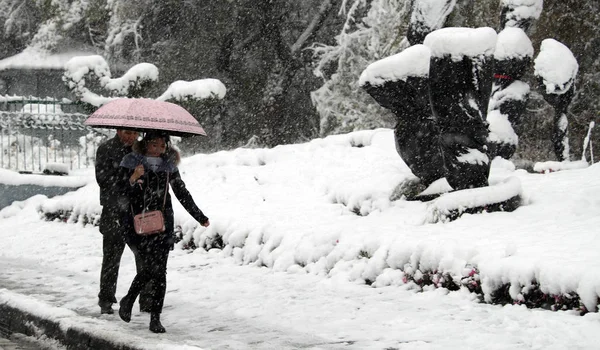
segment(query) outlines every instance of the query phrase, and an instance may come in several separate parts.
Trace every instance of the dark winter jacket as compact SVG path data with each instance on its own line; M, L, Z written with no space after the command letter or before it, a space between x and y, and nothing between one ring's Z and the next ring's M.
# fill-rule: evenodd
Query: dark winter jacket
M100 188L100 205L118 208L118 203L123 204L123 196L118 187L118 182L120 179L120 164L124 156L131 152L131 146L125 146L117 136L101 144L98 148L96 153L95 172L96 180Z
M191 195L187 189L171 156L163 156L164 161L157 171L155 172L150 169L145 157L139 153L131 152L122 159L121 166L123 173L121 184L123 191L127 193L129 200L128 216L130 228L132 227L132 218L143 211L162 210L165 220L165 230L164 235L173 235L174 227L174 220L173 209L170 195L167 184L167 173L168 175L169 183L178 200L194 219L203 224L209 220L195 203ZM145 173L141 178L144 183L137 183L133 186L130 185L129 179L138 164L144 164ZM163 211L163 204L165 193L167 189L166 200Z

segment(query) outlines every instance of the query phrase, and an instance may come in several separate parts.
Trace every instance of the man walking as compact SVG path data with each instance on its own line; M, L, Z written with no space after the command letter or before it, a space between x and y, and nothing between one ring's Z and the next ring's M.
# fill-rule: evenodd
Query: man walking
M121 231L121 213L127 210L127 199L117 188L117 183L120 163L123 157L132 151L132 146L138 136L138 132L118 129L115 137L101 144L98 148L96 154L95 173L97 182L100 188L100 204L103 206L98 228L103 235L103 257L100 280L100 291L98 295L101 314L113 314L112 304L117 302L115 295L120 264L125 245L125 241ZM146 311L144 306L148 298L143 292L140 298L140 311ZM139 272L141 264L136 260L136 267Z

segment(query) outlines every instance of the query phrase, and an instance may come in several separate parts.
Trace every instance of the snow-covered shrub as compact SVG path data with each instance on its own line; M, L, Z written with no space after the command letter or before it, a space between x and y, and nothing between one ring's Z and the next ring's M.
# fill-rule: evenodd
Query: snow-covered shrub
M182 150L185 152L195 153L217 147L221 142L223 131L223 126L221 121L223 104L222 103L227 91L225 86L220 80L207 78L191 81L178 81L171 83L167 89L157 100L168 101L180 105L192 114L199 122L211 137L207 139L201 136L189 138L182 140Z
M92 105L88 108L93 111L94 107L98 107L115 98L122 97L144 97L150 85L158 80L158 68L152 64L146 63L141 63L133 66L121 77L112 79L109 65L103 57L98 55L74 57L66 63L63 79L69 90L75 95L77 100ZM89 86L95 86L104 90L109 94L106 97L92 90Z

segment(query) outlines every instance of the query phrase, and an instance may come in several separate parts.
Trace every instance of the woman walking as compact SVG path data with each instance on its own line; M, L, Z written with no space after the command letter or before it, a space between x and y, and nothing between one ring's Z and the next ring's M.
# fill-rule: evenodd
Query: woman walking
M120 164L124 174L121 186L124 192L128 193L130 213L127 213L126 240L137 259L141 261L142 268L136 275L130 286L128 293L120 301L119 315L126 322L130 322L133 305L136 299L147 283L151 283L151 302L150 309L151 317L149 328L152 332L162 333L166 331L160 321L166 290L166 272L168 255L174 243L174 216L169 189L169 185L184 208L203 226L209 226L209 220L195 203L181 178L177 168L180 158L179 153L170 146L170 139L166 133L156 131L146 133L143 139L134 143L132 152L125 156ZM164 231L149 235L142 235L134 229L134 216L146 211L161 210L164 218Z

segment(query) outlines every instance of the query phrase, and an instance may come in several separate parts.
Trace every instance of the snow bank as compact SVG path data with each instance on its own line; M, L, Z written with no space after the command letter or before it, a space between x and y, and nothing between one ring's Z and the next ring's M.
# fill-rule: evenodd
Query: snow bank
M545 293L551 306L580 309L580 301L589 310L594 310L600 289L598 250L600 246L597 229L600 224L600 163L586 168L546 174L532 174L516 169L509 161L495 159L492 164L489 187L444 194L429 203L389 199L397 184L414 176L395 151L393 130L378 129L333 136L301 144L280 146L270 149L238 149L184 158L180 167L181 175L194 199L211 220L209 228L200 227L174 199L175 222L182 238L175 250L197 248L196 253L232 259L235 263L269 268L275 271L320 276L336 282L366 283L374 286L399 285L420 290L426 285L455 289L465 288L493 303L531 302L532 307L544 307L536 292ZM91 234L97 234L96 228L85 223L94 223L100 210L97 185L92 182L75 192L50 199L40 195L0 210L3 225L17 225L24 220L31 223L20 239L10 239L11 233L0 234L5 255L22 254L24 250L44 264L55 259L58 253L70 249L60 263L82 261L82 249L72 249L61 225L40 221L39 213L57 221L75 222ZM522 206L511 212L488 212L472 215L467 209L514 197L521 196ZM36 245L42 231L56 230L51 239ZM190 266L185 265L186 275L192 285L204 275L189 275ZM457 221L445 221L456 210L465 212ZM85 236L84 249L100 252ZM185 254L180 251L193 265L196 254ZM62 210L63 216L45 215Z
M427 207L426 222L434 223L442 221L447 221L450 216L472 208L483 207L506 201L514 197L520 196L522 193L521 181L515 177L511 177L498 184L491 186L469 189L453 192L443 194L438 198L429 203Z
M590 165L584 159L579 161L566 161L560 162L556 161L536 162L534 165L534 172L545 173L559 171L564 170L581 169L586 168Z
M74 188L83 186L94 181L93 176L91 179L89 175L56 176L28 174L23 174L13 171L4 169L0 169L0 184L11 185L37 185L45 187L50 187L54 186L61 187L72 187ZM65 171L64 167L61 165L49 165L50 169L48 170L56 170Z

